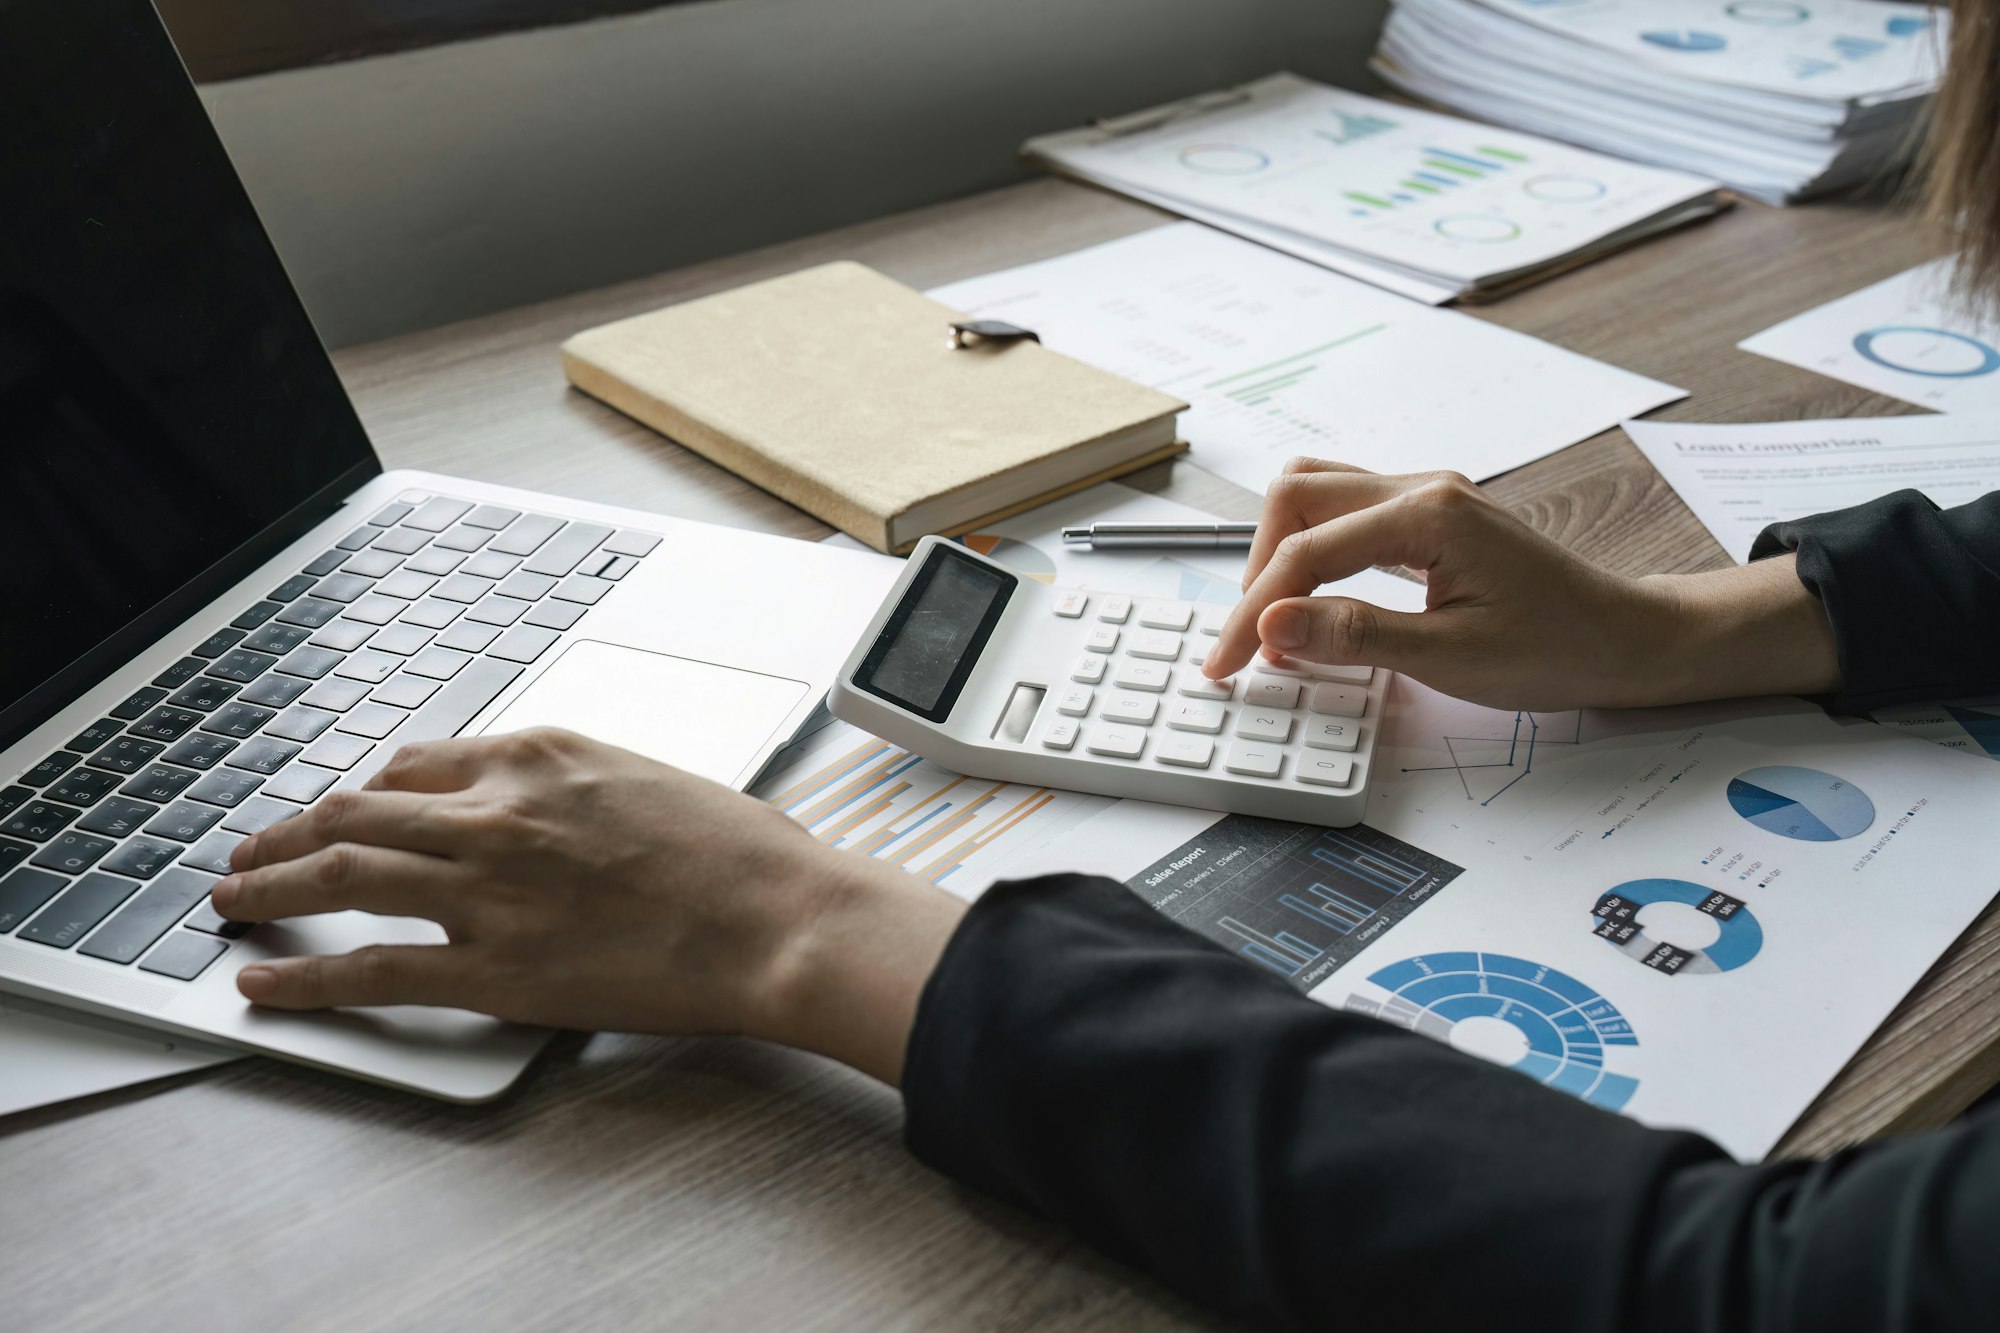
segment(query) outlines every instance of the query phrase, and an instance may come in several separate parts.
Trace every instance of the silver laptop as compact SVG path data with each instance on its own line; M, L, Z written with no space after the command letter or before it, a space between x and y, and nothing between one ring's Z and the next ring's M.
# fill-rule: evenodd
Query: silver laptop
M461 1012L407 1008L304 1016L257 1010L240 1000L233 979L244 964L275 955L443 939L431 924L347 914L241 930L209 909L206 894L243 836L307 810L328 791L361 784L408 741L550 724L570 727L742 788L812 714L897 570L887 559L435 475L382 470L148 0L0 6L0 116L10 128L0 163L0 597L0 987L38 1000L218 1040L456 1100L488 1099L516 1079L548 1035Z

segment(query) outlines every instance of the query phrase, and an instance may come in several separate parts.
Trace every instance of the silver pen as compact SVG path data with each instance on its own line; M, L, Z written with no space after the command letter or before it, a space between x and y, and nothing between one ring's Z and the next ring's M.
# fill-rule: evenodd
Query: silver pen
M1249 548L1258 525L1253 522L1191 523L1100 522L1084 526L1064 527L1062 536L1066 546L1096 549L1119 549L1152 547L1218 549Z

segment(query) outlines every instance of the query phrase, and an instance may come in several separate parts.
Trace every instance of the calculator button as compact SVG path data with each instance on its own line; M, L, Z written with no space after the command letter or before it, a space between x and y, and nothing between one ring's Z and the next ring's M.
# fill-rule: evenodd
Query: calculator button
M1182 672L1178 693L1184 696L1197 699L1229 700L1233 695L1235 680L1232 676L1219 681L1211 681L1196 670Z
M1307 678L1312 674L1308 664L1294 658L1286 657L1275 660L1260 655L1254 662L1255 670L1269 674L1297 678Z
M1106 625L1100 625L1092 628L1086 639L1086 646L1089 651L1096 653L1110 653L1116 649L1120 638L1120 631L1114 627Z
M1053 720L1044 732L1042 743L1044 747L1054 750L1067 751L1072 749L1079 733L1079 724L1072 718L1058 718Z
M1218 636L1228 619L1233 607L1204 605L1197 612L1197 628L1201 634L1213 637Z
M1183 641L1178 633L1143 630L1134 633L1126 651L1131 655L1139 658L1162 661L1174 661L1179 657Z
M1147 725L1153 722L1158 713L1159 700L1148 695L1126 693L1114 695L1106 701L1099 714L1100 719L1113 722Z
M1125 659L1119 662L1115 680L1117 686L1124 689L1134 689L1154 693L1164 693L1171 676L1167 667L1155 663Z
M1221 732L1225 719L1225 711L1219 703L1206 700L1181 699L1173 703L1167 711L1166 724L1173 730L1214 734Z
M1300 682L1294 679L1264 675L1260 673L1250 677L1245 686L1245 702L1288 710L1296 706L1300 693Z
M1288 739L1292 723L1291 715L1287 712L1275 709L1246 707L1239 714L1233 734L1244 739L1282 743Z
M1111 595L1105 597L1100 605L1098 619L1108 624L1123 625L1129 617L1132 607L1131 597L1123 595Z
M1102 756L1125 758L1137 758L1143 753L1147 733L1138 727L1119 725L1100 725L1091 734L1086 746L1090 753Z
M1086 653L1080 657L1073 668L1071 680L1087 684L1096 684L1103 680L1109 660L1101 655Z
M1140 604L1139 619L1141 625L1149 628L1170 630L1181 632L1188 629L1193 617L1193 608L1189 603L1174 601L1149 601Z
M1229 751L1225 764L1228 771L1246 776L1275 777L1280 773L1283 752L1276 746L1248 741L1238 741Z
M1078 589L1056 592L1053 610L1057 616L1068 618L1077 618L1082 615L1088 604L1088 595Z
M1314 714L1343 717L1360 717L1364 715L1367 699L1365 692L1329 682L1316 685L1312 692L1310 708Z
M1162 763L1177 766L1204 769L1211 763L1215 744L1204 735L1162 735L1154 756Z
M1080 717L1087 714L1095 698L1095 691L1087 686L1074 684L1064 688L1057 701L1057 708L1060 713L1074 717Z
M1347 787L1352 780L1354 769L1354 760L1318 755L1302 755L1299 760L1294 776L1299 783L1331 787Z
M1365 687L1372 683L1374 671L1373 667L1319 663L1288 656L1272 661L1259 662L1259 669L1277 673Z
M1356 723L1315 717L1307 720L1302 739L1307 746L1315 749L1338 751L1354 751L1361 737L1362 727Z

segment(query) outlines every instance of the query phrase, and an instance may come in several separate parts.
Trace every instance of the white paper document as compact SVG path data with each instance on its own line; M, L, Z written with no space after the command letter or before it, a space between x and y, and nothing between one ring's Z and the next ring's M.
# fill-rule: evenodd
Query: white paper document
M57 1010L8 996L0 996L0 1116L190 1071L242 1057L241 1053Z
M1950 260L1937 260L1791 318L1740 343L1740 348L1940 412L2000 412L2000 319L1966 309L1948 290L1952 269Z
M1684 396L1684 391L1469 316L1429 308L1193 223L1177 223L1065 256L940 287L931 296L970 315L998 318L1036 330L1048 347L1189 401L1181 432L1193 445L1192 462L1259 493L1294 454L1316 455L1387 473L1449 468L1485 480L1609 428L1620 420Z
M1628 421L1624 430L1731 556L1745 562L1756 536L1768 524L1857 505L1905 488L1918 489L1941 507L1959 506L2000 487L2000 413L1724 425L1649 421Z

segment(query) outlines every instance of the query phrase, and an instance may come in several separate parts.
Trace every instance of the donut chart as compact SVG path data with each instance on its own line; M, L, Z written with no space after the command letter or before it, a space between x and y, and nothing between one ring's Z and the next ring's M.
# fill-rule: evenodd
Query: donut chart
M1909 324L1868 329L1853 337L1854 351L1864 359L1888 369L1929 378L1957 379L1982 377L2000 368L2000 351L1976 337L1939 328Z
M1728 45L1726 39L1722 35L1700 30L1660 30L1640 33L1641 40L1649 44L1671 50L1694 53L1720 51Z
M1620 1011L1590 987L1553 968L1513 956L1481 952L1445 952L1417 956L1380 969L1369 976L1369 982L1389 993L1383 1000L1351 995L1344 1007L1448 1043L1454 1028L1472 1019L1498 1020L1516 1030L1527 1048L1509 1067L1609 1111L1621 1110L1638 1088L1638 1079L1604 1069L1607 1048L1638 1046L1638 1039Z
M1875 811L1871 799L1857 787L1833 775L1814 769L1778 764L1749 770L1730 780L1725 797L1738 815L1768 832L1803 841L1826 842L1853 837L1867 830L1873 824Z
M1659 878L1624 882L1601 896L1592 910L1593 933L1642 965L1669 975L1728 972L1755 959L1764 944L1761 926L1744 902L1697 884L1679 880ZM1648 935L1638 921L1642 909L1654 903L1680 903L1712 917L1720 930L1715 942L1703 947L1684 946Z

